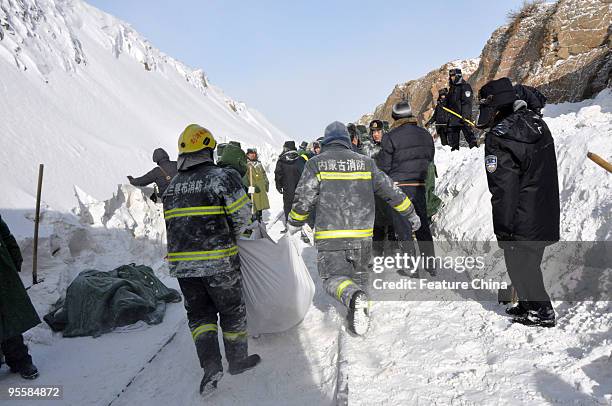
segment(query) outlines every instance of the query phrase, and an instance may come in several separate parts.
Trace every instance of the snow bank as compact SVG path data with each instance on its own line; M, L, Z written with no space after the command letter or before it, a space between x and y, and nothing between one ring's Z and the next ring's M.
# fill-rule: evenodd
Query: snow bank
M228 97L210 82L203 71L190 68L159 51L127 24L81 1L41 0L8 1L0 3L0 99L2 146L0 153L1 188L0 208L25 209L34 207L38 163L45 163L44 201L53 209L65 211L73 206L73 185L78 185L97 199L105 198L113 192L114 185L125 182L125 175L139 176L152 168L151 154L154 148L164 147L172 157L176 157L176 139L188 123L196 122L210 129L219 141L238 140L246 147L256 146L263 148L279 147L287 137L260 113Z

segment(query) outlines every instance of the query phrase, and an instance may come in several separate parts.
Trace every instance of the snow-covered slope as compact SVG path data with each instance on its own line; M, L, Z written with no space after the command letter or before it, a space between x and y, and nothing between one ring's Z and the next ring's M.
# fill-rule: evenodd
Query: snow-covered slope
M245 147L254 145L266 149L278 146L287 137L259 112L229 98L218 88L211 85L203 71L192 69L159 51L127 24L79 0L0 0L0 164L1 208L30 208L34 203L38 163L45 163L44 202L58 209L70 209L74 202L73 185L77 185L97 198L107 197L128 174L137 176L152 168L151 154L155 147L164 147L175 158L177 137L187 124L196 122L210 129L220 141L231 139L241 141Z

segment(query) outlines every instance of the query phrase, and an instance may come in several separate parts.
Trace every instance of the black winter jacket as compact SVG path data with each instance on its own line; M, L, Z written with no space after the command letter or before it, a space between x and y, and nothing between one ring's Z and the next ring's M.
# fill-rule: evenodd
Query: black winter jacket
M426 125L430 125L435 124L437 128L444 128L448 125L450 113L449 113L442 108L447 106L447 100L438 99L436 106L432 115L430 119Z
M159 148L154 151L153 157L153 161L159 165L154 168L143 176L131 179L130 183L135 186L146 186L152 183L156 183L159 190L159 196L163 195L170 182L177 172L177 161L170 161L168 154L163 149Z
M291 204L294 196L295 190L299 181L306 162L304 158L299 155L295 150L291 150L285 152L280 155L275 168L275 183L278 191L283 194L284 200Z
M289 215L289 223L299 227L304 224L313 210L316 214L315 227L315 242L319 250L357 249L361 247L361 242L372 238L375 213L374 199L375 195L383 199L402 215L410 215L414 210L412 203L398 187L394 186L392 180L377 168L373 160L366 156L352 151L349 143L343 144L333 142L325 146L322 153L314 157L307 162L296 192L292 210Z
M456 84L451 83L449 89L449 93L447 97L447 107L468 120L472 120L473 93L472 88L469 84L462 80ZM448 126L461 126L467 124L460 118L452 114L448 113L449 115Z
M433 161L435 152L433 140L431 134L426 130L414 124L407 123L393 129L382 138L382 150L379 154L377 160L379 168L397 182L413 181L420 182L424 182L427 177L429 163Z
M219 168L211 162L205 162L178 173L173 179L163 197L164 215L166 223L168 256L171 275L177 277L195 277L210 276L239 269L238 248L236 244L237 238L250 221L251 215L251 203L243 188L241 178L235 170Z
M492 204L494 231L499 241L513 240L554 242L559 240L560 206L556 156L553 138L545 122L536 113L524 108L511 114L495 126L486 134L485 147L485 166Z

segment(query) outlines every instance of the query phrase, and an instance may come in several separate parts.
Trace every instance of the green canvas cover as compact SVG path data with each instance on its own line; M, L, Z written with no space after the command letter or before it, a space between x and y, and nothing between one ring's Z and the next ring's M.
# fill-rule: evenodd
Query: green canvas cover
M155 276L152 269L143 265L130 264L121 266L111 271L86 270L81 272L70 285L67 290L65 299L60 299L53 310L43 318L54 331L63 331L64 337L88 336L96 337L113 330L114 328L131 324L141 320L149 324L157 324L163 321L166 303L181 301L181 296L177 290L168 288Z

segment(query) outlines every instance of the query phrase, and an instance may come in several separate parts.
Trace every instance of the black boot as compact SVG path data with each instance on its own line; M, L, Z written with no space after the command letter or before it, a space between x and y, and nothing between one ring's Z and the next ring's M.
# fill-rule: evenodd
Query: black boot
M552 307L543 307L538 310L530 310L524 315L515 317L511 322L530 326L553 327L556 325L556 320L554 311Z
M23 363L17 367L13 368L13 367L10 368L11 372L20 374L22 378L30 380L36 379L39 375L38 369L33 364L31 361Z
M515 306L510 307L505 310L506 314L516 317L526 317L528 312L528 309L523 305L524 304L520 302Z
M240 374L248 370L253 368L260 363L261 359L258 354L253 354L243 359L236 361L230 363L228 371L230 375L235 375Z
M200 393L204 398L210 395L217 389L218 381L222 378L223 374L222 369L215 368L205 373L201 381L200 388Z

